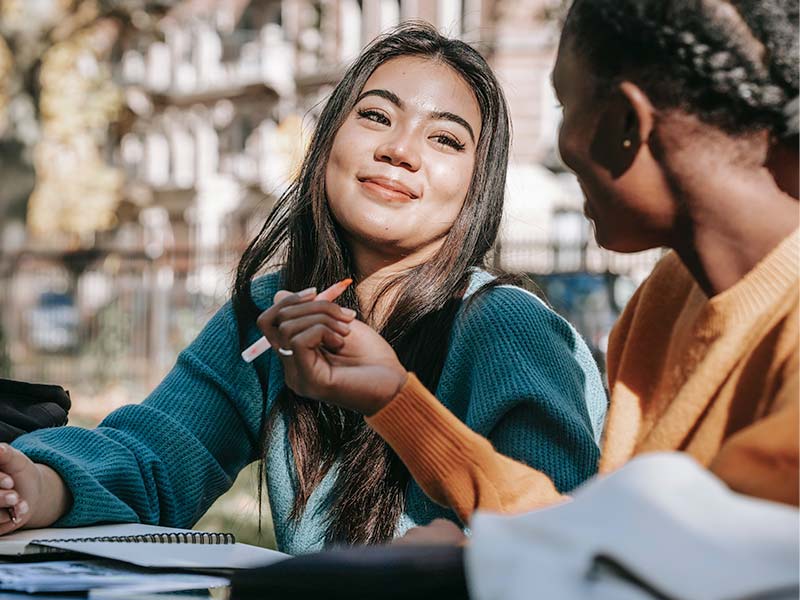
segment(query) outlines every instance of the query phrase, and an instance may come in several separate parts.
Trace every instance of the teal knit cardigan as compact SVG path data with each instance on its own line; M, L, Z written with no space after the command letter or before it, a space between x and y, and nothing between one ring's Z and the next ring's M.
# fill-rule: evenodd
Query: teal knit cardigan
M230 488L241 469L259 457L258 442L262 396L254 367L241 359L235 317L229 302L213 317L193 343L180 354L172 371L141 404L126 406L111 413L96 429L65 427L37 431L20 437L12 444L36 462L47 464L61 474L73 497L72 507L56 526L81 526L101 522L138 522L190 528L222 493ZM522 289L500 285L462 305L453 327L449 350L435 396L474 431L488 437L499 451L548 474L561 491L569 491L596 472L600 438L607 402L599 373L587 347L575 330L541 301ZM313 493L301 519L290 518L294 495L295 468L284 419L278 418L266 452L266 482L279 550L294 554L317 551L324 547L328 501L338 469L334 466ZM412 481L407 492L405 511L397 525L397 534L440 517L456 520L454 513L435 504ZM268 408L284 384L280 361L269 351L257 360L255 367L266 371ZM279 285L279 274L271 274L254 281L253 292L257 305L267 307ZM479 271L473 277L468 294L489 278ZM261 336L254 324L247 337L251 342Z

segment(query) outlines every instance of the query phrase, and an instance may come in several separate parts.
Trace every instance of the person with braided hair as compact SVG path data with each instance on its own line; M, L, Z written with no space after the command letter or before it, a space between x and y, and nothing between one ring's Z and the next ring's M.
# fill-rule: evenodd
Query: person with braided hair
M670 249L630 301L612 333L608 351L610 404L599 467L600 474L618 469L636 455L656 451L685 451L737 492L797 506L798 502L798 253L800 249L798 193L798 0L576 0L568 12L552 80L564 109L558 144L565 164L575 172L586 197L585 210L601 246L627 253L660 247ZM497 452L485 438L467 428L396 361L386 361L385 342L367 327L354 328L337 351L345 364L330 353L321 356L314 348L296 351L292 360L306 396L360 411L403 460L418 483L437 502L452 507L466 524L477 509L514 514L558 503L565 499L548 476ZM461 538L454 525L437 523L408 534L421 540ZM352 386L357 369L369 370L371 386ZM275 344L290 346L292 339L275 339ZM397 393L374 394L379 389L397 389Z

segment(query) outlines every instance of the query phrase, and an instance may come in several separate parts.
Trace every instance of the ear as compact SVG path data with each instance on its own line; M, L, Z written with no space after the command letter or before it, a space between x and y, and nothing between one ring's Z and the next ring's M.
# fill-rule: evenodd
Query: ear
M800 183L797 166L800 162L800 153L798 149L798 135L791 138L777 139L771 140L769 146L766 158L765 166L781 190L795 199L800 199Z
M631 167L643 143L647 143L654 125L654 109L645 93L637 85L623 80L608 96L603 103L602 110L597 122L590 147L591 158L608 170L614 179L620 177Z

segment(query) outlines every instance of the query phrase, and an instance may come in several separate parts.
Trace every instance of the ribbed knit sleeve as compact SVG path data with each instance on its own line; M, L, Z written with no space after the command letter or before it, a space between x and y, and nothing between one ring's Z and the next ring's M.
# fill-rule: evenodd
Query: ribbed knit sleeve
M47 464L59 473L72 493L73 503L69 512L60 519L56 526L81 526L99 522L139 522L180 527L192 526L220 494L229 489L239 471L256 456L255 448L260 413L261 393L254 370L239 358L238 341L230 305L226 305L211 320L193 343L180 354L172 371L142 404L123 407L110 414L95 430L67 427L37 431L19 438L12 444L36 462Z
M519 513L553 504L564 498L546 475L524 464L509 458L496 451L487 439L475 433L443 406L419 381L414 374L409 374L406 384L389 405L367 420L368 424L386 440L409 468L414 479L431 499L442 505L452 508L462 522L468 523L471 516L476 509L507 514Z
M438 502L450 505L464 521L478 506L511 512L524 509L528 500L539 506L578 486L597 471L599 444L607 403L599 372L586 345L572 327L536 298L520 288L501 286L484 293L467 303L454 326L451 346L436 393L441 405L413 383L369 421L403 459L420 486Z

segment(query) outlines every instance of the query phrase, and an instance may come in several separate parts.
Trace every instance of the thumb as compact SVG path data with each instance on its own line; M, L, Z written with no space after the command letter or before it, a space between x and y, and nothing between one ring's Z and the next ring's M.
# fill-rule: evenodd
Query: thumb
M4 472L12 476L24 470L31 462L29 458L21 452L13 448L5 443L0 444L0 471Z

